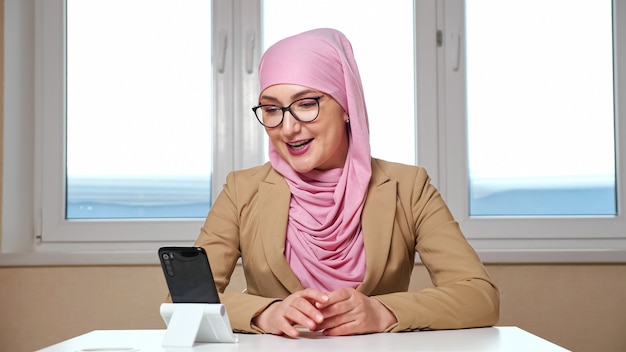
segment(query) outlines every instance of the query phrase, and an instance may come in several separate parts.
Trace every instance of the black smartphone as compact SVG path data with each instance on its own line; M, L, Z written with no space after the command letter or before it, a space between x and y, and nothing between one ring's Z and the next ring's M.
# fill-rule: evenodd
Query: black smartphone
M206 252L202 247L161 247L158 251L161 264L171 297L173 303L220 303L219 297L215 284Z

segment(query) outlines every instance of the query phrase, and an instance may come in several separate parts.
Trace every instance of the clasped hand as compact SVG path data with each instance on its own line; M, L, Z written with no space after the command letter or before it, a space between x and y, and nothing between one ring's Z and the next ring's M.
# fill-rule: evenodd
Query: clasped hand
M300 334L294 326L299 325L307 328L312 331L321 331L326 335L348 335L372 333L385 331L389 327L397 322L396 316L378 300L365 295L352 288L344 288L331 292L323 292L312 288L308 288L292 294L283 300L273 303L253 319L253 323L262 330L272 334L296 337Z

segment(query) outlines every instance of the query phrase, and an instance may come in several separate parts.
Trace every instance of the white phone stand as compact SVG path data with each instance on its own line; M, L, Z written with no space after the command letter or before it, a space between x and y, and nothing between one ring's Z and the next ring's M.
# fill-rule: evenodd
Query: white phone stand
M191 347L197 342L202 343L221 342L234 343L238 342L238 338L232 331L226 310L224 304L188 303L162 303L160 309L160 313L167 327L162 346L177 347Z

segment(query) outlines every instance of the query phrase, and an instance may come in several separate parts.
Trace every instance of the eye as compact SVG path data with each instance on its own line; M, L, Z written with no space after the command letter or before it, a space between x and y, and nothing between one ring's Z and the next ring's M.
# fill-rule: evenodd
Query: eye
M264 114L274 114L278 113L281 109L278 107L274 105L261 105L261 108Z
M299 101L298 100L297 107L299 109L312 109L316 108L317 104L317 101L314 99L304 99Z

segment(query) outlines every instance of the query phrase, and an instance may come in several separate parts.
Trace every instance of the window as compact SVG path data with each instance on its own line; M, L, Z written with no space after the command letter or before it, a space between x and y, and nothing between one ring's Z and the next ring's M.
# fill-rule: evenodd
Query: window
M206 21L190 21L184 26L203 25L203 30L193 29L210 50L196 56L212 58L199 72L202 95L193 99L158 102L164 111L172 111L176 105L199 104L194 110L209 118L193 120L201 125L181 128L186 133L208 136L200 142L205 146L186 145L180 150L208 148L194 157L203 159L201 171L175 173L179 180L200 176L203 192L191 192L194 197L214 199L221 188L227 172L261 163L267 158L265 134L249 111L257 99L256 63L262 50L279 37L318 25L305 23L302 16L318 16L321 24L340 28L352 39L363 78L371 123L373 156L425 166L471 242L486 262L623 261L626 257L626 221L622 210L626 195L626 151L620 141L626 137L626 128L620 106L624 106L625 71L620 60L626 53L626 6L618 2L612 3L612 28L605 22L587 31L584 25L593 12L585 10L586 20L581 22L577 36L589 35L591 44L606 43L606 33L611 30L613 53L609 60L606 49L592 51L575 59L605 60L595 71L581 70L603 80L595 91L603 100L594 107L602 107L583 131L596 134L595 141L584 151L603 156L585 164L588 177L582 187L589 190L590 180L608 189L608 207L596 214L586 210L567 212L508 211L498 214L484 207L483 191L496 192L500 183L491 177L494 170L480 167L494 165L493 148L479 149L481 140L494 137L494 124L480 121L495 104L477 104L507 89L492 91L473 87L496 77L508 83L516 72L514 63L497 72L478 70L491 56L476 41L489 35L487 49L508 47L497 35L509 33L510 29L493 26L499 12L511 24L517 16L507 17L503 9L493 12L491 7L520 4L532 14L554 13L545 1L468 2L439 0L379 2L328 1L318 7L324 14L298 11L298 1L268 0L209 0L184 3L205 6ZM129 217L66 217L65 204L78 188L65 187L66 175L70 185L80 186L88 174L83 167L90 165L76 151L81 135L76 128L88 131L92 126L81 127L73 114L81 112L72 99L86 93L85 99L112 97L116 92L73 91L79 70L71 65L72 35L66 43L63 35L66 0L37 0L29 1L6 1L5 87L5 124L2 252L32 252L33 233L40 241L34 248L41 251L68 251L77 250L154 252L161 244L188 244L196 238L204 216L175 214L147 216L141 207L156 199L142 194L151 201L131 204L138 212ZM567 28L560 21L580 6L595 6L606 19L608 1L551 1L559 15L548 16L548 28ZM161 191L176 185L172 182L161 182L172 174L153 168L150 177ZM508 173L506 181L515 186L528 186L529 174ZM563 121L554 120L557 128L541 130L557 140L574 129L559 130ZM488 34L482 34L474 13L487 13ZM132 171L136 164L128 163L122 176L130 184L139 172ZM577 158L582 149L565 144L556 146ZM343 7L352 4L349 13L338 22L328 13L346 13ZM576 172L580 157L561 165ZM165 134L158 138L159 148L174 142ZM495 114L517 123L522 122L512 114ZM150 115L140 107L119 110ZM526 21L528 36L539 22ZM134 0L114 3L129 10ZM561 116L563 102L556 109L550 117ZM182 2L164 0L145 7ZM563 43L552 40L546 48L554 49ZM69 65L65 71L65 45L67 45ZM171 158L170 166L183 158L179 155ZM101 104L98 113L110 108L110 104ZM148 66L136 65L137 70L149 70ZM98 120L114 123L106 115ZM181 45L183 41L173 40L170 45ZM367 22L353 26L351 20ZM294 24L276 26L293 19ZM177 188L176 199L185 192ZM366 44L358 37L365 32ZM100 137L96 133L85 144ZM68 137L68 151L62 143ZM125 81L123 89L133 87ZM518 137L513 133L506 142ZM69 117L65 126L65 108Z
M572 260L610 260L624 255L626 223L621 205L625 198L624 147L616 143L625 132L619 122L623 113L618 109L625 97L619 88L626 83L624 77L619 75L624 42L623 9L619 3L607 1L509 1L468 2L464 4L444 2L440 10L447 22L441 27L443 43L440 54L446 58L439 70L440 80L446 84L445 93L440 98L446 102L444 115L438 117L446 126L440 135L446 146L442 188L453 212L473 244L498 260L510 261L517 255L524 258L543 257L542 261L560 261L567 252Z
M166 1L135 0L122 2L67 0L66 79L66 191L65 218L69 220L85 219L154 218L204 218L211 206L212 122L213 118L211 48L211 3L205 0L187 1L180 7Z
M613 38L611 1L494 1L469 2L466 6L467 80L470 214L474 216L503 215L616 215L615 143L613 86ZM500 16L484 16L490 12Z
M37 249L152 250L163 244L191 243L197 236L210 205L229 170L257 164L262 160L256 151L262 134L252 120L236 121L232 116L242 116L254 102L241 93L244 88L241 83L256 82L255 72L233 70L239 57L231 52L241 36L232 23L235 7L232 1L152 1L135 0L116 3L54 0L35 2L35 33L43 56L36 55L37 78L36 127L37 158L35 176L37 216L34 231L40 243ZM244 6L258 16L258 6ZM245 22L255 26L258 20Z

